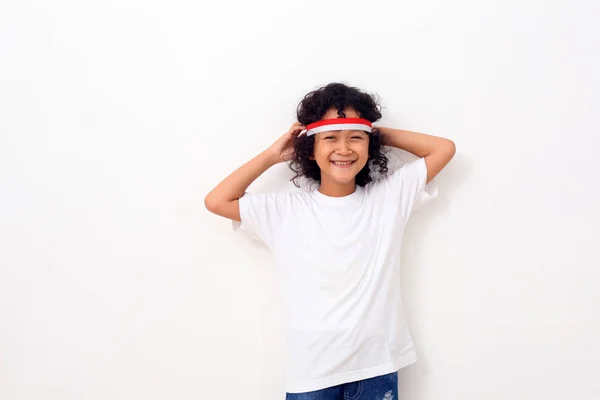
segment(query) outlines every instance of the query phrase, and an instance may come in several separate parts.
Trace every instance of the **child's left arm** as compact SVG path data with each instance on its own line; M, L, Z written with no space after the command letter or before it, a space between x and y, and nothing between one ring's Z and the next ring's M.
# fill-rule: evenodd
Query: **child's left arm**
M405 130L395 129L377 126L373 126L373 129L377 129L381 132L385 145L399 148L414 154L420 157L424 157L427 168L427 178L426 183L428 183L447 165L454 156L456 151L456 147L453 141L446 138Z

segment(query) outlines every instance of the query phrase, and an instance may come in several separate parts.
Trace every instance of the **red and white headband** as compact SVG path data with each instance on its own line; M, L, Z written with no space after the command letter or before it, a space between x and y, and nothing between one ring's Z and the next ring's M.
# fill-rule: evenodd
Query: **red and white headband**
M306 126L306 135L310 136L321 132L337 130L362 130L371 133L372 129L372 125L370 121L362 118L334 118L332 119L320 120Z

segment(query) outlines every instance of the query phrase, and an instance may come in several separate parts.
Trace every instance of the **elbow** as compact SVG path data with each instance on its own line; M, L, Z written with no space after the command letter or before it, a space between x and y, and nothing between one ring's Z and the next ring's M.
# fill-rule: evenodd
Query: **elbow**
M210 193L205 197L204 202L205 208L212 213L214 213L216 214L217 205L217 201L212 197Z
M449 139L445 139L444 152L445 153L451 158L454 157L454 156L456 152L456 147L455 143L451 140Z
M456 146L454 142L450 140L449 146L449 150L452 156L454 156L456 153Z

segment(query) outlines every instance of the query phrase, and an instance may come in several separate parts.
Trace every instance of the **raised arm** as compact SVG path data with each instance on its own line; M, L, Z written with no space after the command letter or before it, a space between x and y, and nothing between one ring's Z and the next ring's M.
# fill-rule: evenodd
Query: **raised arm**
M305 126L296 121L287 132L266 150L262 152L236 170L219 183L205 198L204 202L206 207L210 212L235 221L241 221L239 209L239 199L250 185L254 181L263 173L272 166L280 162L289 160L293 152L293 141L305 127Z
M427 178L426 183L430 182L450 161L454 157L456 150L455 143L451 140L446 138L410 131L374 126L372 127L381 130L384 140L384 144L390 146L402 149L414 154L420 157L424 157L427 168Z

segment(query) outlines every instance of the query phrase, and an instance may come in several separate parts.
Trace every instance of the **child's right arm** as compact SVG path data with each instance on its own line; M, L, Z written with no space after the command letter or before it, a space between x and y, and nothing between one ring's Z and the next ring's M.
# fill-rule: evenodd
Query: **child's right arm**
M306 127L298 122L295 122L287 132L266 150L262 152L229 175L214 188L205 198L205 206L211 212L229 219L240 222L239 199L250 185L256 179L269 168L277 163L289 160L293 153L293 143L295 138Z

